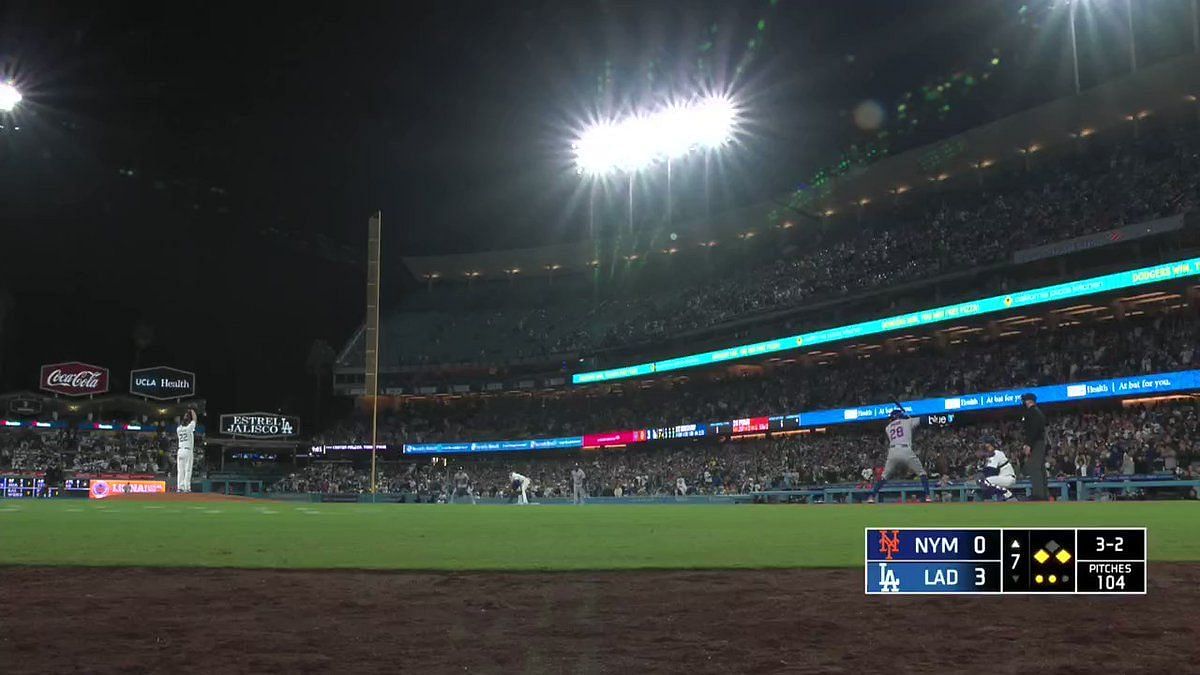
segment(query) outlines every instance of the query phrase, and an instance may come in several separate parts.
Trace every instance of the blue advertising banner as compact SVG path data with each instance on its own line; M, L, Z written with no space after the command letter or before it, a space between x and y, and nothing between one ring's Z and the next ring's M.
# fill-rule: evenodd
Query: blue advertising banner
M514 452L534 450L545 450L583 448L583 436L505 441L491 441L452 443L404 444L403 453L407 455L439 455L502 452Z
M942 398L901 402L909 415L927 415L1021 406L1020 396L1027 391L1035 394L1042 405L1080 400L1089 400L1115 397L1152 395L1200 389L1200 370L1192 370L1038 387L996 391ZM866 406L801 413L800 426L805 427L827 426L847 423L884 420L895 407L892 403L880 403Z

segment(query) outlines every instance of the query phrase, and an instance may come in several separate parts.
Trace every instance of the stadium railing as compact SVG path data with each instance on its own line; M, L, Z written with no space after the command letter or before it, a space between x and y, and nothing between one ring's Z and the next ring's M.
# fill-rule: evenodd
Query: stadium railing
M264 481L260 479L251 479L236 477L209 476L207 479L199 482L202 492L228 495L249 496L264 492Z
M1135 475L1127 476L1085 479L1077 479L1077 493L1080 501L1089 500L1093 494L1100 495L1109 492L1120 492L1128 495L1140 490L1168 491L1183 490L1185 494L1188 489L1200 492L1200 479L1178 479L1165 477L1161 475Z
M1161 475L1135 475L1104 479L1080 477L1049 481L1048 486L1051 493L1060 501L1085 501L1100 493L1113 491L1132 496L1136 490L1177 491L1200 490L1200 479L1184 479L1168 478ZM854 484L839 484L791 489L757 491L733 497L735 502L770 501L803 501L811 503L847 503L864 501L874 490ZM936 497L943 494L951 495L951 501L966 502L979 491L978 484L971 480L942 486L931 486L930 491ZM881 495L899 497L899 501L908 501L924 494L920 483L894 483L882 488ZM1026 480L1017 482L1012 489L1019 495L1030 496L1032 485Z

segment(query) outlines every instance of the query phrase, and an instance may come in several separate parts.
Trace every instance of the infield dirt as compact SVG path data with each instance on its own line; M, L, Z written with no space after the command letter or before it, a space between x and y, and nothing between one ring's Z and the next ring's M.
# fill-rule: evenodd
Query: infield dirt
M0 616L0 664L4 673L81 672L242 672L246 673L377 672L633 673L638 672L796 672L827 673L986 672L991 673L1200 672L1200 564L1151 564L1149 595L1133 597L865 597L861 569L823 569L710 572L519 573L427 574L376 572L316 572L218 569L0 567L6 605Z

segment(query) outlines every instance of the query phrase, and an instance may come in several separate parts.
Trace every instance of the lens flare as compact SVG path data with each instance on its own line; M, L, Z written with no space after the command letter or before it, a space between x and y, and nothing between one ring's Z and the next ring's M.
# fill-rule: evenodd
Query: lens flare
M657 162L684 156L696 150L711 150L720 148L732 140L737 126L738 110L732 101L724 97L709 97L690 104L674 104L654 113L633 115L618 122L603 122L595 124L583 131L572 145L577 170L581 173L598 176L617 171L634 172Z
M22 96L18 90L10 84L6 83L0 83L0 111L9 112L13 110L22 100Z

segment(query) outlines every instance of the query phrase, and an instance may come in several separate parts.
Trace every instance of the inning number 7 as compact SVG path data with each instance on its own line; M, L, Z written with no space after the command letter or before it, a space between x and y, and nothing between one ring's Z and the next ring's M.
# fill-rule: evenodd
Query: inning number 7
M1019 553L1012 553L1011 556L1013 558L1013 562L1011 568L1015 570L1019 561L1020 555Z

